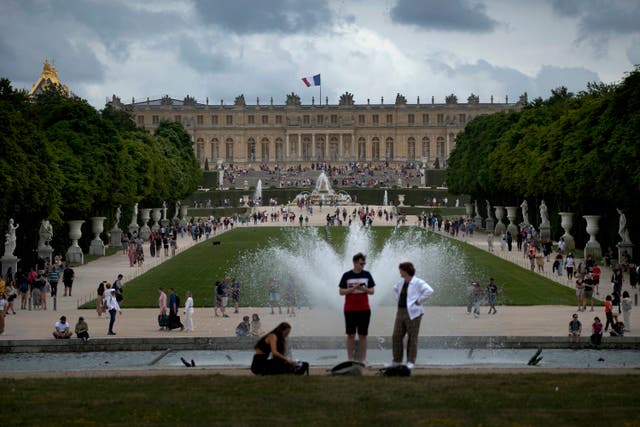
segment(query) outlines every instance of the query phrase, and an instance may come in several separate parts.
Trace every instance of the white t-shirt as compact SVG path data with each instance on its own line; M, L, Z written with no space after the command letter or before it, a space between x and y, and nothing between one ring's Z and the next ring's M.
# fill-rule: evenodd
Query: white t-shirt
M69 323L67 322L63 323L59 321L58 320L55 324L55 328L56 328L62 333L64 333L69 327Z

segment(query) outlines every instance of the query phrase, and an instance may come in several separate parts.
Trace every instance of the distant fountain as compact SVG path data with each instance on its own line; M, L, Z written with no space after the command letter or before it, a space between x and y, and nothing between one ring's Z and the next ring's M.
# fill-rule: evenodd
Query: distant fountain
M352 200L350 195L343 191L339 191L337 192L332 189L330 182L324 171L322 171L316 181L315 188L311 193L307 192L302 192L295 197L297 201L303 200L315 205L321 204L335 204L344 205L351 204Z
M388 194L386 189L384 192L383 202L383 206L387 206L388 204Z
M260 178L257 183L256 188L254 195L254 199L256 202L261 201L262 201L262 182Z

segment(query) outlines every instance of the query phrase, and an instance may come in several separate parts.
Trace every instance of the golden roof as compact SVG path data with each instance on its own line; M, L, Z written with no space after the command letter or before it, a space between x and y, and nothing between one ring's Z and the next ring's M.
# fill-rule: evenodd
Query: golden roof
M40 76L29 92L29 97L40 93L50 85L55 85L62 89L64 94L69 95L69 90L67 86L62 84L59 79L56 68L47 61L49 60L45 60L43 66L42 72Z

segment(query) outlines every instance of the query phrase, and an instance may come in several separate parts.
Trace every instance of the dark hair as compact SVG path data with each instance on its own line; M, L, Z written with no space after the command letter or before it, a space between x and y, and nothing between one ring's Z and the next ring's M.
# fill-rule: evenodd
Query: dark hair
M360 252L358 252L358 253L354 255L352 260L353 260L354 263L358 261L366 261L366 258L364 254Z
M277 349L281 354L285 354L285 341L284 332L291 329L291 325L286 322L282 322L271 331L266 334L258 340L254 346L254 349L258 349L265 342L267 337L271 334L275 335L277 339L277 343L276 345Z
M415 270L416 272L414 265L410 262L404 262L399 264L399 269L405 272L412 277L415 275Z
M612 301L612 299L611 295L607 295L605 299L607 301Z
M629 291L624 291L622 295L623 298L629 298L630 296L628 292Z

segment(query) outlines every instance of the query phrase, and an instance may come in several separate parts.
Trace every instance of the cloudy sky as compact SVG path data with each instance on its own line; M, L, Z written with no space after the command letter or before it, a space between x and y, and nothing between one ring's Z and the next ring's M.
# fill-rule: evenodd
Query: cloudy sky
M399 91L412 103L419 96L422 102L443 102L446 94L454 93L463 101L473 92L486 102L492 94L500 101L507 95L511 101L527 90L529 97L548 97L550 90L561 85L578 92L590 81L617 82L640 61L640 0L187 0L0 0L0 76L9 78L17 88L29 89L39 75L45 57L54 62L60 76L73 92L102 109L106 97L116 94L126 101L158 98L166 94L181 99L188 94L200 101L231 103L236 95L243 93L250 104L259 96L263 104L272 96L275 103L283 103L286 93L297 92L306 104L319 95L317 88L306 88L299 78L321 72L323 95L333 104L344 91L353 92L356 103L392 101Z

